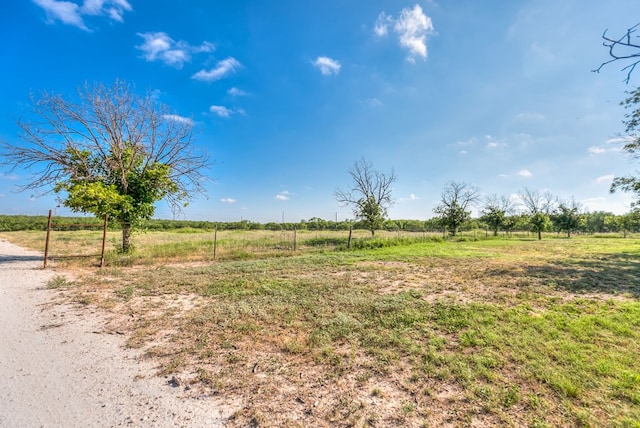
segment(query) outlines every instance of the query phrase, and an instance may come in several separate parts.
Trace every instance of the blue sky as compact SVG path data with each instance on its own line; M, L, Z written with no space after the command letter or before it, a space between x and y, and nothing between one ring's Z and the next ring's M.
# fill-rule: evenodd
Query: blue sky
M390 211L391 218L424 219L432 217L445 183L451 180L469 182L485 194L515 194L523 188L549 191L563 199L574 197L590 210L628 212L631 195L608 193L613 176L628 174L636 169L620 151L624 111L618 103L640 83L640 71L625 85L621 64L611 64L598 73L590 72L608 58L600 36L605 29L616 35L640 21L640 3L636 0L409 1L399 0L139 1L133 0L7 0L1 6L0 138L18 144L16 121L31 91L50 90L70 95L85 82L111 83L118 78L135 84L140 93L150 89L178 115L194 120L200 132L197 140L214 158L206 197L198 197L179 218L221 221L297 221L314 217L334 219L354 218L348 208L339 206L334 197L335 188L349 186L348 168L363 156L382 172L394 168L399 178L393 192L396 202ZM44 214L56 205L54 196L14 192L29 179L29 171L0 172L0 213ZM171 210L161 202L156 217L172 218Z

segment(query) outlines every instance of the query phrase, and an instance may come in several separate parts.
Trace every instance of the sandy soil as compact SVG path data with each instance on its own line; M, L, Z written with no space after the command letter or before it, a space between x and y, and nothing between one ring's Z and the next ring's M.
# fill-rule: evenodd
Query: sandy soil
M64 304L54 304L58 292L46 288L47 282L55 273L42 269L42 258L40 254L28 251L0 239L0 426L5 427L206 427L222 427L232 410L210 397L188 398L183 388L165 378L155 376L156 368L151 361L140 359L136 352L124 348L125 337L108 333L105 320L98 314L80 310Z

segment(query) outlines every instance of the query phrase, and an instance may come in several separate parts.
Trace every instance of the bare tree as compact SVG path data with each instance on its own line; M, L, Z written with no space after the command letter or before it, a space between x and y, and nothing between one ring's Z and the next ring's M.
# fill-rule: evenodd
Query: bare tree
M387 174L374 169L373 164L362 158L354 163L348 172L354 182L348 190L337 189L334 194L338 202L343 205L347 205L352 207L354 215L365 223L372 236L375 236L375 231L381 227L387 215L389 207L393 204L392 193L392 185L397 181L397 177L393 169Z
M608 48L611 59L602 63L594 72L598 72L606 65L620 60L626 64L620 71L627 71L625 82L629 83L631 74L640 62L640 42L636 41L640 36L635 34L640 26L640 22L627 30L625 34L617 38L614 38L607 35L607 30L605 30L602 36L604 46Z
M23 189L44 188L62 195L61 202L74 211L90 213L100 217L108 215L122 226L123 251L130 250L130 233L140 220L152 218L156 202L165 198L173 208L182 207L197 193L202 191L204 178L201 171L208 165L208 156L195 147L193 121L172 113L149 93L139 97L124 81L116 81L111 87L100 84L90 86L86 84L78 89L76 99L70 99L58 94L44 92L39 96L32 95L30 108L18 122L24 144L3 143L0 147L0 164L13 168L20 167L36 170L32 180Z
M470 218L471 214L470 208L479 200L480 196L478 189L470 184L462 182L451 181L446 184L441 197L441 203L434 208L434 213L438 214L443 225L448 228L452 236L456 235L459 227Z

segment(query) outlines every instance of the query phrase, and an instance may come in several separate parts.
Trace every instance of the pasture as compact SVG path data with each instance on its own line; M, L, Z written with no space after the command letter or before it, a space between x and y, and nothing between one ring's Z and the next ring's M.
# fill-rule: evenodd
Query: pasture
M93 267L102 236L99 232L55 232L51 240L55 267L61 272L49 285L80 307L99 308L108 317L111 330L127 335L127 344L159 362L159 373L193 396L221 396L237 408L229 426L417 426L607 426L640 427L640 238L608 235L561 238L549 234L540 242L527 235L484 239L484 234L450 241L438 235L389 233L375 240L366 239L367 231L358 236L356 249L345 250L346 232L298 232L294 252L292 232L226 231L217 235L217 253L214 261L212 232L186 230L136 235L136 253L127 257L110 250L106 268ZM42 251L43 232L6 232L0 237Z

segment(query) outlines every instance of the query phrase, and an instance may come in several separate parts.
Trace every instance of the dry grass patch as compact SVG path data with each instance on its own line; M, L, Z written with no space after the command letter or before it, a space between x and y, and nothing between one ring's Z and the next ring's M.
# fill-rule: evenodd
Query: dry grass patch
M241 403L229 426L634 426L640 422L640 269L636 240L503 241L426 243L352 252L305 255L280 258L166 266L126 267L87 271L74 282L57 288L69 296L77 296L109 312L114 328L127 334L130 343L161 363L161 372L197 396L220 395L231 401Z

